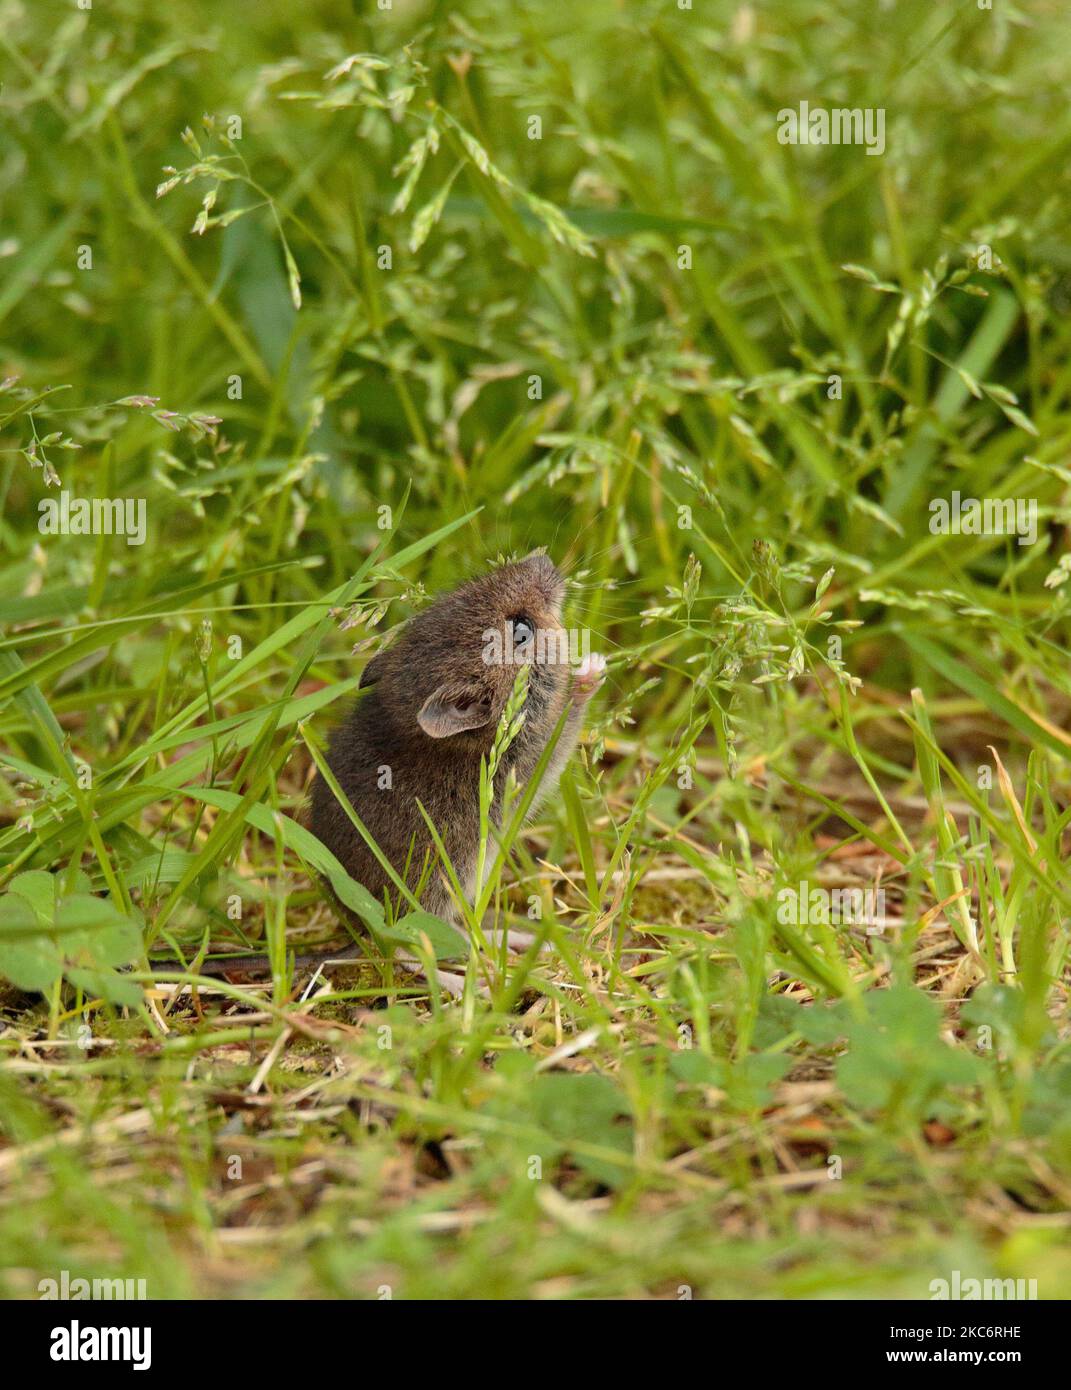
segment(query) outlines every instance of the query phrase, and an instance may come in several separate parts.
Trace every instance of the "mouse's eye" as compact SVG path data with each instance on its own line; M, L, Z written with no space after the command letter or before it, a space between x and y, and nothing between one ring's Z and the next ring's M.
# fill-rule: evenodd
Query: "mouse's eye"
M516 647L525 647L534 640L534 626L528 618L521 616L517 616L511 620L513 642Z

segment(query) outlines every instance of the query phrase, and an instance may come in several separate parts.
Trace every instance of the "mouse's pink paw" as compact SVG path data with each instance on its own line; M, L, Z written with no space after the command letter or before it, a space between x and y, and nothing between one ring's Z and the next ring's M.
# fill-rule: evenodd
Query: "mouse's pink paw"
M580 665L574 670L571 694L574 703L580 703L587 700L598 690L604 678L606 666L606 660L601 654L593 653L584 658Z

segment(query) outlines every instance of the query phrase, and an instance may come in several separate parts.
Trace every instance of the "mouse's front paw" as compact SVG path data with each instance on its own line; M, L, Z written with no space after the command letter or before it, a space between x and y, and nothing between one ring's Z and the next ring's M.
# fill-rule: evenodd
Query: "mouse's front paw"
M571 697L577 705L587 700L598 690L604 678L606 665L606 660L601 654L593 653L585 657L581 663L574 671L571 692Z

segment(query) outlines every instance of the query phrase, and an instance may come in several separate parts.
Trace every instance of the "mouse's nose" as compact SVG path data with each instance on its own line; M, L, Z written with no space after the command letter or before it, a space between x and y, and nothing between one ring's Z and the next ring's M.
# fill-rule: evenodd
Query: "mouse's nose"
M528 554L520 563L547 589L548 597L559 598L563 587L562 576L544 549L537 549Z

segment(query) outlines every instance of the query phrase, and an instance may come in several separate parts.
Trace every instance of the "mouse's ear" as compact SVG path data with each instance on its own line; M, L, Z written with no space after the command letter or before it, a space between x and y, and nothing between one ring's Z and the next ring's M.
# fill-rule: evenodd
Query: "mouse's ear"
M370 686L380 679L383 672L384 659L386 655L386 651L381 651L366 664L359 679L358 688L362 689Z
M418 722L425 733L432 738L446 738L466 730L482 727L490 721L492 709L490 696L485 692L475 688L461 688L442 685L429 696L418 713Z

